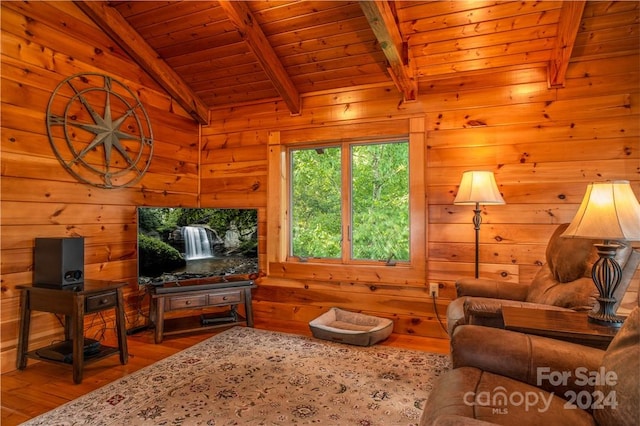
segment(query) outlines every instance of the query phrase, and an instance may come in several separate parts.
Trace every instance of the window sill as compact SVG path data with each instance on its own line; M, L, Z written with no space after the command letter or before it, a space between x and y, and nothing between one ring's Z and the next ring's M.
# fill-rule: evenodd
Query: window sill
M378 265L366 264L349 264L351 265L320 262L296 262L269 262L268 277L289 279L323 281L342 282L390 283L423 285L425 281L426 271L424 262L419 268L407 263L398 263L394 266L388 266L382 262Z

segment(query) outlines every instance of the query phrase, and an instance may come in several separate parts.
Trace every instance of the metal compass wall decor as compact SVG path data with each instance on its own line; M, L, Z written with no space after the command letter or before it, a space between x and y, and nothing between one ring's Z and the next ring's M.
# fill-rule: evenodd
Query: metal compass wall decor
M81 182L103 188L127 187L139 181L148 169L153 155L153 135L150 121L146 111L136 94L122 83L106 75L95 73L80 73L67 78L56 87L49 100L46 119L49 139L56 156L64 167Z

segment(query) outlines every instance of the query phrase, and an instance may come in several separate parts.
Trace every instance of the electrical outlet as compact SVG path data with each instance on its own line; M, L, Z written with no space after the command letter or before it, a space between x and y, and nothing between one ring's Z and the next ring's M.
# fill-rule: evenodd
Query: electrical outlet
M439 284L437 283L430 283L430 295L437 298L438 296L439 298Z

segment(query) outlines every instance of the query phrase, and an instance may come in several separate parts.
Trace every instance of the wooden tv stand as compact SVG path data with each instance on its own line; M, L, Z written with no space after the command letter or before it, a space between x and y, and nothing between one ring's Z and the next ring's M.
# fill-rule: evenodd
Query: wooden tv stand
M253 281L228 281L211 283L203 280L186 280L182 282L167 283L159 286L148 286L151 295L150 318L155 327L154 343L161 343L164 336L168 335L191 332L206 329L239 325L253 326L251 290L256 287ZM165 319L165 313L183 310L196 310L221 306L229 306L228 310L219 314L203 314L195 316ZM236 311L239 304L244 304L245 318Z

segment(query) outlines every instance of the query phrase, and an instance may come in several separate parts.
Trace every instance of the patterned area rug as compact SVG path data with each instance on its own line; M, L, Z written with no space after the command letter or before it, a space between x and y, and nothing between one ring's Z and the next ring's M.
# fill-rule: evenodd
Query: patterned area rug
M307 337L243 327L234 327L204 341L29 421L23 425L216 425L273 425L296 424L342 425L416 425L436 377L449 369L449 356L382 346L363 347L351 346Z

